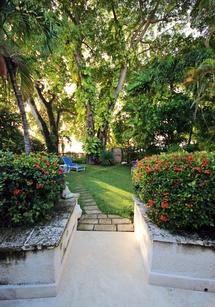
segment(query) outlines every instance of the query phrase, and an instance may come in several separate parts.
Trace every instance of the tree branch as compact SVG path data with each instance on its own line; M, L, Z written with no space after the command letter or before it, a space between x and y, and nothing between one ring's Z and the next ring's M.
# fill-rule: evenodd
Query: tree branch
M39 126L42 132L44 128L46 130L48 131L47 125L46 124L44 120L40 114L38 110L34 100L32 96L28 101L28 103L31 109L32 114Z
M91 54L95 54L94 50L84 41L81 42L93 53Z
M40 99L44 106L46 110L48 117L51 130L57 135L57 128L55 119L52 107L52 103L55 98L55 94L51 99L52 100L47 101L44 96L42 92L44 88L44 85L38 82L36 82L35 86Z
M39 97L45 108L46 108L48 103L42 93L44 89L44 85L41 83L37 81L35 84L35 87L37 91Z
M114 5L114 0L112 0L111 3L111 7L114 19L116 24L120 24L119 23L116 13Z
M75 116L78 114L75 112L73 112L65 108L62 108L58 110L57 113L57 115L56 124L58 128L59 126L60 119L63 113L66 113L72 115L70 116Z
M138 28L133 35L131 39L131 43L130 44L131 48L133 48L141 41L148 29L152 21L160 3L160 0L158 0L154 8L150 13L148 18L147 19L142 21Z

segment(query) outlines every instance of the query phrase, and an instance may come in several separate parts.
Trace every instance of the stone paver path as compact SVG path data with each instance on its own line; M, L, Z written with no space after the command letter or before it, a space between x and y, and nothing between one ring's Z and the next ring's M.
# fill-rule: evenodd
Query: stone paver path
M95 201L87 190L82 187L77 187L75 192L80 193L80 198L84 204L84 212L82 216L79 221L78 230L85 231L112 231L129 232L133 232L134 228L133 224L131 220L127 218L123 218L117 215L107 214L103 214L97 205Z

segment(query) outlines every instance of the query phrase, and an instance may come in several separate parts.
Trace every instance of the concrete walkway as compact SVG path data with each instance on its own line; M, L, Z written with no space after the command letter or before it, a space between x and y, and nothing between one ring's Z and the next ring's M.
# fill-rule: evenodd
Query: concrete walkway
M134 227L132 221L127 218L123 218L117 215L103 214L98 207L95 201L87 190L82 187L76 187L75 192L80 194L80 198L84 206L84 213L81 218L78 225L78 230L83 231L111 231L130 232L134 231Z
M65 271L58 296L55 298L35 299L14 301L0 301L0 307L214 307L215 297L213 293L198 292L152 286L147 284L141 256L137 244L134 233L110 232L86 232L77 232L74 239L70 256L67 267Z

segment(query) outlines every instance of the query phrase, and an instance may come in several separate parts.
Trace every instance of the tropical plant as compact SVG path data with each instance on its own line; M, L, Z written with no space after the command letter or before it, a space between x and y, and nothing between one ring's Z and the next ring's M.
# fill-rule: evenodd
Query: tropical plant
M114 163L113 153L110 151L106 151L108 150L104 151L103 150L101 157L101 165L106 166L112 166Z
M50 37L51 30L50 23L47 17L44 13L44 6L43 8L34 1L20 1L5 0L1 1L0 20L0 73L3 78L9 77L16 99L21 117L24 135L25 150L28 155L31 150L29 131L29 127L25 110L24 101L27 97L31 95L33 90L33 86L31 74L26 64L26 60L23 54L28 40L33 44L33 37L37 39L38 32L42 38L47 42L48 37ZM28 57L29 55L29 49L28 51ZM41 37L39 41L41 42Z
M97 163L98 163L101 155L101 145L100 140L96 137L89 137L85 139L83 148L84 150L87 155L87 159L88 163L92 164Z

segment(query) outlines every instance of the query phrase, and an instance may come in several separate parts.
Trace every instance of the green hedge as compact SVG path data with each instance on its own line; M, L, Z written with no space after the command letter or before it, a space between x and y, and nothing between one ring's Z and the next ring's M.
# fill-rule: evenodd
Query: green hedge
M28 156L24 154L20 156L9 153L0 152L0 226L13 226L34 224L50 217L53 210L54 205L58 200L63 187L63 172L58 163L59 162L58 157L53 156L33 154Z
M215 153L197 152L193 154L185 153L162 154L157 156L146 157L138 162L133 172L133 182L139 196L147 206L147 213L150 219L156 224L163 228L171 229L175 231L180 230L198 230L206 226L214 226L215 220L215 202L214 198L215 192Z

